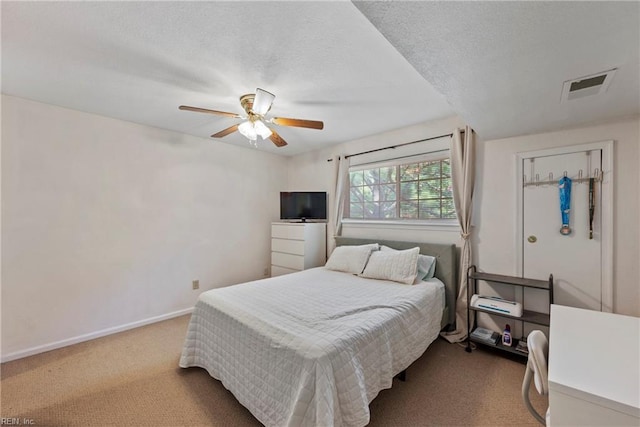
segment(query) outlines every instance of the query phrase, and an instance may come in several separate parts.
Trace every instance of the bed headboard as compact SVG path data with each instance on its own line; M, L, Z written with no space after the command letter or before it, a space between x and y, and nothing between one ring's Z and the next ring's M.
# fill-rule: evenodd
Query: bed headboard
M455 244L443 244L386 240L363 238L341 237L335 237L337 246L352 245L359 245L371 243L378 243L396 249L401 250L419 247L421 254L433 256L436 258L436 267L435 276L445 284L445 289L446 303L442 321L443 328L449 325L453 326L455 321L455 312L458 282L456 248Z

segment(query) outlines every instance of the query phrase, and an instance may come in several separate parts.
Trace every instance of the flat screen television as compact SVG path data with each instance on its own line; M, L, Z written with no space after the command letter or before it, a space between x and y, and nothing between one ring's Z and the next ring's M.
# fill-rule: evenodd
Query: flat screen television
M327 192L280 192L280 220L299 221L304 222L308 220L313 221L327 220Z

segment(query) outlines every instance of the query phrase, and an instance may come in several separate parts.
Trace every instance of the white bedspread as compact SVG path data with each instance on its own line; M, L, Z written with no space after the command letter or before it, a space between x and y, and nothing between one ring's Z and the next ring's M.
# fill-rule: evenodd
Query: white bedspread
M209 291L200 296L191 319L179 365L183 367L203 367L213 377L221 381L256 418L267 426L365 426L369 421L369 403L383 389L392 387L392 378L418 358L438 335L444 304L444 285L438 279L411 286L385 281L362 278L320 267L292 274Z

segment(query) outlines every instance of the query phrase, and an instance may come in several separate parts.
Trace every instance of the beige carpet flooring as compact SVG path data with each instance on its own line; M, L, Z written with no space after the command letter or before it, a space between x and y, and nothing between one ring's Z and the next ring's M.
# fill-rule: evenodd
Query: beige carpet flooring
M177 318L7 363L1 364L0 403L0 417L26 419L36 426L255 426L260 424L221 384L199 368L181 369L177 365L189 318L183 315ZM438 339L408 370L407 382L395 380L391 389L382 391L371 404L371 426L461 426L465 425L506 426L538 426L521 401L520 389L525 367L523 363L486 350L477 350L470 354L465 352L463 347ZM531 389L533 404L542 411L546 408L547 400Z

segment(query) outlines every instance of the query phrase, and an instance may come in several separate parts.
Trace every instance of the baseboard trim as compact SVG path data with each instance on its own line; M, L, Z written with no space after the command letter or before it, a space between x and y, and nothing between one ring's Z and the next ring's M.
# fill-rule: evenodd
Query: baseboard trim
M4 355L0 359L2 363L26 357L83 342L128 330L180 316L188 314L193 312L193 307L181 310L158 316L153 317L130 323L97 331L92 333L82 335L59 341L39 346L34 347Z

